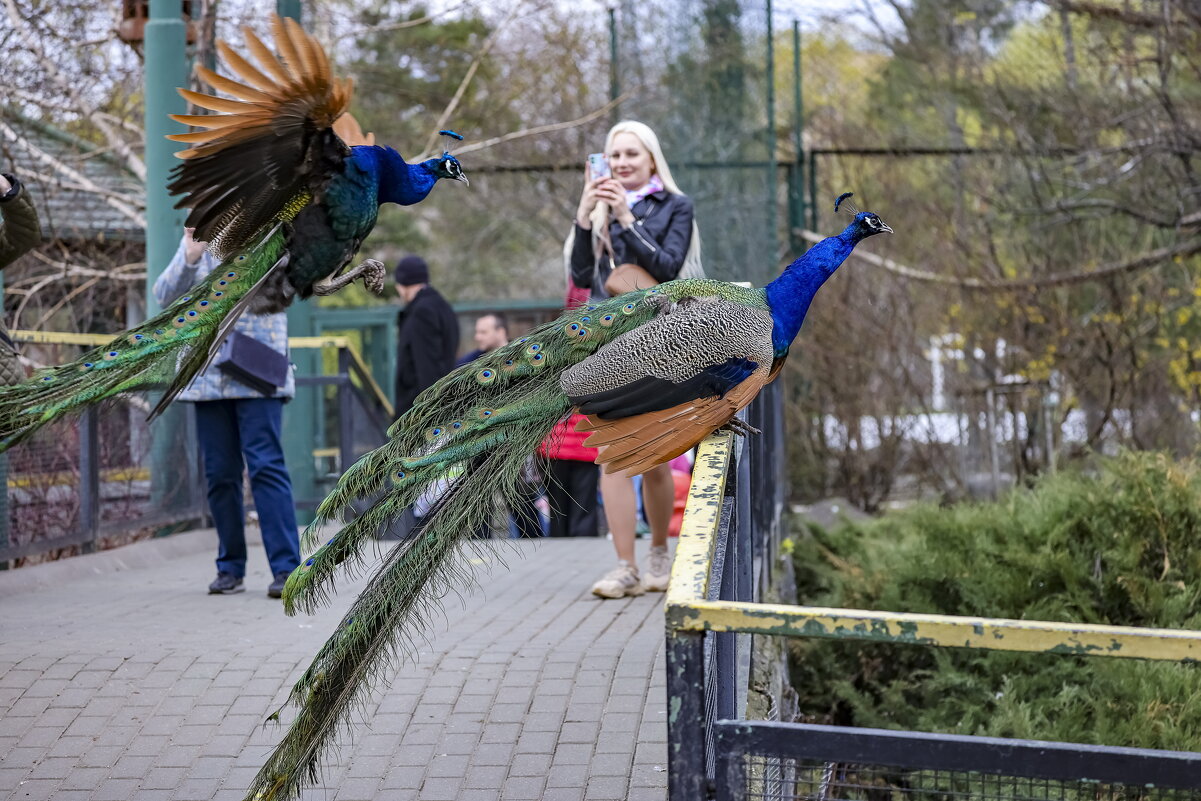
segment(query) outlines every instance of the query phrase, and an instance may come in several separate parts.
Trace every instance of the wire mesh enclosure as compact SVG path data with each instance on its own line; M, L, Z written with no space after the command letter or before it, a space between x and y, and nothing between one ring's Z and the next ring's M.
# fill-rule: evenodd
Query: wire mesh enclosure
M153 438L146 417L147 405L143 398L112 403L90 410L78 419L50 426L7 452L7 507L0 533L0 561L18 565L29 558L44 559L102 548L153 535L171 524L202 517L205 503L191 407L183 404L155 425L168 427L178 435L167 438ZM159 461L171 469L151 470L155 447L171 451L169 458Z
M627 96L618 116L636 118L656 129L677 184L694 200L706 272L716 279L762 283L776 274L776 168L774 162L772 48L769 4L731 0L622 0L616 13L615 89Z
M1179 801L1201 798L1201 754L979 737L966 737L837 727L725 721L717 724L718 758L716 797L719 801L749 800L778 801L889 801L908 799L929 801Z

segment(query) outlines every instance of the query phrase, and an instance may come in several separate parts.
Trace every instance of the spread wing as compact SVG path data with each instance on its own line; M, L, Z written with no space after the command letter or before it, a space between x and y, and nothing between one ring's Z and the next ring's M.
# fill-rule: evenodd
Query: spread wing
M681 302L673 311L621 336L563 374L562 384L571 402L589 417L577 429L591 432L585 444L599 448L596 461L605 466L606 472L624 471L635 474L683 453L746 406L775 375L771 340L772 320L768 310L714 298L695 298Z
M195 105L218 113L198 115L171 115L176 121L208 130L168 136L191 146L177 154L184 161L172 172L171 193L184 195L175 206L191 208L186 225L196 228L195 237L208 242L220 259L247 246L267 224L294 217L341 167L350 150L334 130L351 101L352 81L333 77L325 50L294 21L277 17L271 21L278 57L248 28L243 28L246 46L257 67L224 42L217 42L223 60L241 81L224 77L203 67L197 67L200 77L215 90L230 95L231 99L180 89L180 94Z

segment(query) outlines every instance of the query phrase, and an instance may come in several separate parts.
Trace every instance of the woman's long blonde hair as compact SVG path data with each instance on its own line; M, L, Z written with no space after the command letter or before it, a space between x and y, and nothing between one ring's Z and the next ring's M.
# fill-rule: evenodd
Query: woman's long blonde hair
M622 133L630 133L636 136L651 155L653 167L652 175L658 175L666 191L679 195L685 194L675 182L657 136L647 124L633 120L624 120L615 124L607 133L604 150L606 155L611 151L615 137ZM699 231L694 218L689 248L677 277L703 277L701 266L701 249ZM598 203L591 214L593 251L596 256L600 255L603 241L607 241L609 210L607 203ZM575 230L574 225L564 245L565 264L569 265L570 255L574 244Z

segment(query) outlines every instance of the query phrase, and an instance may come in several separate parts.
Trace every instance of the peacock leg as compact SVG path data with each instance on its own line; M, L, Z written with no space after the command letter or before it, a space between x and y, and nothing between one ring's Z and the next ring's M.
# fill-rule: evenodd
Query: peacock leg
M737 435L742 436L747 436L751 434L761 434L762 432L758 429L735 417L722 426L717 430L728 430Z
M374 294L378 295L382 293L386 274L385 266L379 261L374 259L367 259L353 269L339 276L316 282L313 286L313 293L319 296L329 295L342 289L355 280L361 277L366 288Z

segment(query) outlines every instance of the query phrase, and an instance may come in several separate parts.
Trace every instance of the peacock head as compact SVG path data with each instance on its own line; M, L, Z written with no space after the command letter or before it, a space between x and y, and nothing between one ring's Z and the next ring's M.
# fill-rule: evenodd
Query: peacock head
M854 219L843 233L848 234L857 242L876 234L885 233L894 233L892 228L885 223L876 213L859 211L848 199L854 195L848 192L841 195L835 200L834 209L837 214L841 209L853 215Z
M469 181L465 175L461 166L457 159L448 153L444 153L441 157L430 160L427 164L434 175L439 178L458 181L470 186Z
M450 154L449 150L444 150L443 154L439 157L426 162L433 174L438 178L459 181L469 186L470 182L464 174L461 165L455 157ZM455 141L463 141L463 136L451 130L440 130L440 135Z

